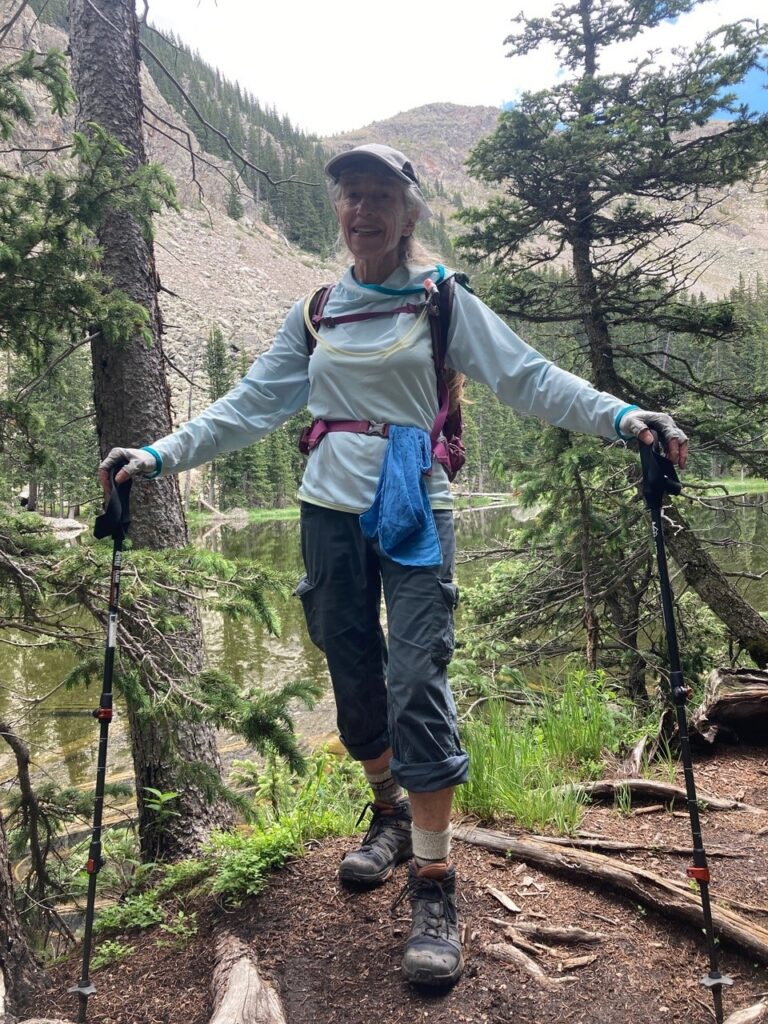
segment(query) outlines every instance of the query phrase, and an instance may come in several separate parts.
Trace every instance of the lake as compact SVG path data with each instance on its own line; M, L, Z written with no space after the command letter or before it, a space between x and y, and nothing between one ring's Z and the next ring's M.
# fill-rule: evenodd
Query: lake
M49 779L57 783L87 788L93 785L99 734L98 724L91 713L99 701L99 687L65 689L59 684L78 659L64 651L45 647L32 649L2 645L0 649L4 672L0 693L0 718L11 722L30 746L37 783ZM267 688L294 678L318 678L326 681L326 693L313 710L297 712L296 729L310 745L334 736L335 712L323 656L307 637L300 601L291 597L276 602L282 625L281 637L273 637L257 624L241 620L234 621L218 613L204 614L205 647L208 666L228 672L241 686L255 685ZM302 573L298 521L294 519L238 526L225 524L199 529L196 542L230 557L250 557L298 580ZM464 510L455 514L459 560L468 553L500 546L519 510L509 505L502 508ZM133 782L133 772L121 701L117 699L109 739L109 781ZM237 737L221 735L220 748L224 759L249 756L244 742ZM0 782L8 786L16 775L15 761L9 751L0 747ZM460 587L485 567L481 560L460 560L456 572ZM51 693L42 705L35 702L43 695Z

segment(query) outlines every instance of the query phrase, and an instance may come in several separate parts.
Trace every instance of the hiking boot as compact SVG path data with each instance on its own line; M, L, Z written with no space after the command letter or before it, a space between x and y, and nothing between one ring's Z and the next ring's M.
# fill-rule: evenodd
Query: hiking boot
M407 894L411 903L412 915L412 929L406 944L402 965L405 978L415 984L442 988L452 986L461 976L464 966L458 923L456 904L456 879L454 867L443 863L429 864L420 869L413 861L409 866L409 878L395 905Z
M366 805L357 823L358 825L368 809L373 811L372 819L359 849L345 854L339 869L339 879L344 884L363 886L376 886L387 880L398 864L412 858L411 835L411 814L410 803L406 797L393 805L380 803L375 801Z

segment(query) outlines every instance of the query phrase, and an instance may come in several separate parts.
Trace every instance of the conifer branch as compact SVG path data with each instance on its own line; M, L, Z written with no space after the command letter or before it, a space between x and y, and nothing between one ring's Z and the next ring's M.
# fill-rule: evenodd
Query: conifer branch
M74 343L61 353L45 367L38 377L21 389L17 394L15 399L17 402L24 401L35 390L42 384L55 368L77 350L102 335L98 331Z
M219 138L236 159L246 166L264 177L267 182L275 187L287 183L298 184L313 187L318 187L320 183L301 180L292 175L282 179L273 179L269 173L255 164L247 158L233 146L228 136L205 119L186 90L158 56L146 44L139 40L140 49L152 58L160 69L175 86L203 126ZM120 29L90 0L85 0L89 7L114 31L119 33Z
M9 19L0 29L0 45L1 45L15 23L28 5L29 0L22 0L19 6Z

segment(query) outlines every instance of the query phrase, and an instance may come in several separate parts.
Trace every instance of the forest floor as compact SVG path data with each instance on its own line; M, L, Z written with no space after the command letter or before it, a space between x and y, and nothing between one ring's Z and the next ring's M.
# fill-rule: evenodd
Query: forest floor
M407 876L404 865L387 884L371 892L348 892L338 886L335 869L350 840L325 840L273 876L265 892L233 909L209 903L197 907L199 932L182 950L162 942L168 937L149 930L120 939L136 948L134 955L119 965L93 972L97 993L89 1002L90 1024L206 1024L210 1018L214 931L223 924L249 945L263 975L279 992L289 1024L513 1024L580 1024L606 1022L613 1024L707 1023L714 1019L711 994L699 984L709 968L703 935L595 882L577 882L459 841L454 841L461 918L465 926L466 973L451 992L436 994L415 990L402 979L400 960L409 925L407 901L390 910ZM698 791L739 800L766 809L765 816L741 810L701 812L704 843L709 851L727 850L737 857L710 855L713 901L737 900L758 909L736 908L744 917L765 928L768 919L768 747L718 747L711 755L697 755L695 768ZM642 851L612 855L683 884L690 856L658 853L658 845L691 846L687 813L643 807L636 800L629 814L603 804L589 808L581 832L644 845ZM586 946L551 945L534 957L548 976L543 983L521 968L499 960L492 949L505 938L501 921L579 926L602 935L597 944ZM768 967L723 943L720 968L734 979L734 986L723 990L726 1016L768 995ZM51 968L49 989L28 1008L30 1014L75 1019L77 1001L65 991L79 976L79 962L72 958ZM487 889L502 890L522 911L510 913ZM584 958L582 967L567 964L574 956Z

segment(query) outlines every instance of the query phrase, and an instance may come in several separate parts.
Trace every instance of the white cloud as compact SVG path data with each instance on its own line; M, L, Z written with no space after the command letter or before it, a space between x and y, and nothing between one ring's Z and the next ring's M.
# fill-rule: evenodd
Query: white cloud
M521 5L529 16L549 13L554 0L523 0L522 5L508 0L478 0L473 4L449 0L433 10L426 6L405 8L340 0L331 4L305 0L259 5L250 0L150 0L150 21L160 29L171 30L229 78L237 80L266 106L273 106L302 129L319 134L350 130L426 103L442 101L498 106L527 89L543 88L554 81L558 68L551 53L509 60L502 40L514 29L511 19ZM615 51L616 66L653 46L668 50L673 46L690 45L715 26L744 17L755 18L764 12L765 0L715 0Z

